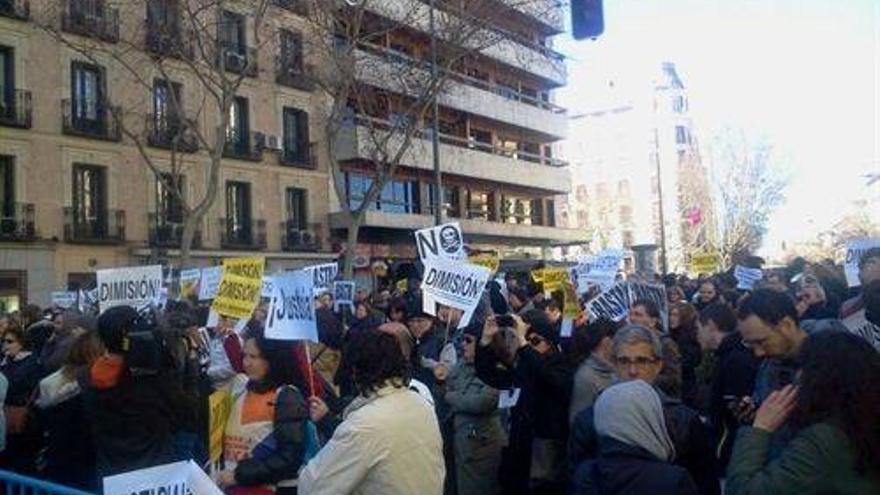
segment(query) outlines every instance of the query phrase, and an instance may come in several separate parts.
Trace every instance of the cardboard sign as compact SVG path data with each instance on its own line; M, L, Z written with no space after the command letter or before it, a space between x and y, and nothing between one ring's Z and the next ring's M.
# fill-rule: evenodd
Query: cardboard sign
M467 326L473 313L480 301L485 286L492 276L487 268L459 261L455 261L443 258L434 258L425 261L425 269L422 284L424 311L436 316L436 303L462 310L464 314L459 323L459 329Z
M340 306L347 306L352 309L354 305L353 302L355 290L355 282L351 281L336 281L334 284L333 300L334 298L334 311L339 311Z
M216 267L205 268L201 270L201 275L199 283L199 300L204 301L213 299L215 296L221 280L223 272L222 266L214 266Z
M333 284L338 274L339 268L338 263L329 263L325 264L310 266L303 269L305 271L313 278L313 287L317 289L329 289Z
M592 321L601 318L605 318L615 322L620 322L628 316L630 305L630 293L627 283L618 283L608 290L602 293L588 302L586 308Z
M738 282L737 289L744 290L753 290L756 283L763 279L763 273L761 269L749 268L739 265L735 267L734 275Z
M112 269L98 270L97 275L98 305L101 312L116 306L130 306L136 308L142 307L152 303L156 303L160 299L163 282L162 269L161 265L150 265L152 266L129 267Z
M858 263L861 257L870 249L876 247L880 247L880 238L863 238L851 240L846 243L846 250L844 262L844 267L847 280L849 287L857 287L861 285L858 275L859 271Z
M559 268L545 268L531 271L531 276L535 282L543 284L544 292L548 294L557 290L562 290L569 282L570 276L567 269Z
M430 260L440 258L457 260L461 260L465 258L463 235L460 226L458 222L453 222L430 228L415 231L415 240L420 259L424 262Z
M232 401L230 392L224 388L213 393L209 397L209 455L211 461L216 461L221 457L223 450L224 431L232 408Z
M53 291L51 294L51 304L60 308L65 309L69 309L73 307L77 304L78 293L75 291Z
M108 495L129 495L136 494L223 495L222 491L218 488L195 462L188 460L129 472L103 478L103 494Z
M298 270L275 277L275 290L270 302L265 331L266 338L280 340L307 340L318 343L318 336L313 295L313 273L307 270Z
M713 274L719 271L721 264L721 259L719 253L696 253L691 256L691 262L689 266L690 270L694 275L705 274Z
M193 269L181 270L179 275L180 293L180 299L189 299L198 296L199 288L199 284L201 277L201 270L197 268Z
M249 257L245 258L227 258L223 259L222 265L226 273L230 273L239 276L257 280L262 280L265 263L265 258L261 257Z
M480 254L474 255L468 257L468 261L469 263L488 268L493 274L497 272L500 266L500 259L498 255L493 253L484 253Z
M259 300L262 288L262 278L254 279L225 272L225 269L211 308L219 314L223 316L240 319L246 319L250 318Z
M607 290L615 284L619 267L624 255L623 251L618 249L607 249L593 256L589 256L582 258L576 266L572 269L573 279L576 285L578 293L588 293L592 285L599 286L602 291Z

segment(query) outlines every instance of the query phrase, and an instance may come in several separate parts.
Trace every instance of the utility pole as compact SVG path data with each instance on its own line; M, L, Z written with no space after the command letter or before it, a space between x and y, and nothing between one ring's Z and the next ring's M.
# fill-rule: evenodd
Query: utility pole
M440 165L439 148L439 122L438 99L438 85L437 46L435 24L435 0L430 0L429 6L430 10L429 18L431 39L431 76L433 93L432 104L432 130L431 134L432 138L433 166L435 178L435 191L433 204L434 212L434 221L435 225L439 225L443 223L443 198L442 177Z
M660 237L660 253L661 273L665 276L668 272L668 267L665 226L665 220L663 198L662 176L660 154L660 147L659 132L655 120L654 129L654 141L655 147L654 154L656 170L658 199L658 210ZM656 111L656 99L655 101L655 113Z

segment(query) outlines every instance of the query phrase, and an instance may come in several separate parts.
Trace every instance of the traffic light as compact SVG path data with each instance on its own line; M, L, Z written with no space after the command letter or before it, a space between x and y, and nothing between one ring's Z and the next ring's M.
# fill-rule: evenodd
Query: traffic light
M601 35L604 31L604 23L603 0L571 0L572 22L572 35L577 40L581 40L589 38L595 38Z

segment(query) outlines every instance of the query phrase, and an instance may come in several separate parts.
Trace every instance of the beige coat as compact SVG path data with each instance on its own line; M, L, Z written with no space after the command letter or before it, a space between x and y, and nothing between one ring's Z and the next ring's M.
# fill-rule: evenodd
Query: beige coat
M300 473L298 494L306 495L442 495L445 473L441 435L433 407L423 398L409 389L386 386L368 398L358 397L346 410L343 423L337 428L330 440Z

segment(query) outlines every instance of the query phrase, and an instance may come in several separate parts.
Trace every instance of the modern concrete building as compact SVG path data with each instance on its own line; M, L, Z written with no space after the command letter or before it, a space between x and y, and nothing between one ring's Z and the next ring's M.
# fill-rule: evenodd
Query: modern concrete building
M707 172L702 163L693 120L690 114L687 91L673 63L663 63L654 79L622 90L611 82L599 108L571 118L572 128L566 150L573 162L573 194L569 197L568 214L570 225L589 230L593 239L592 249L613 248L630 249L634 246L654 245L659 247L656 267L662 270L663 248L665 244L668 271L683 271L690 251L703 245L714 231L714 218ZM635 267L631 255L626 266Z

